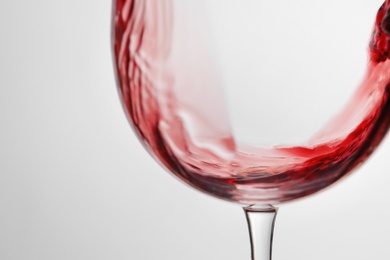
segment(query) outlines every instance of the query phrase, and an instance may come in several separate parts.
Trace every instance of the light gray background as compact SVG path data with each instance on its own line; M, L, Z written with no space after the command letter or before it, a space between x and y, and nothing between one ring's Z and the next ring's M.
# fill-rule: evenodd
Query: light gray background
M122 112L115 88L110 51L110 27L111 3L107 0L58 0L0 1L0 260L103 259L194 259L249 259L249 244L244 216L239 207L207 196L186 187L164 172L146 153L131 132ZM388 138L365 165L341 183L315 196L282 206L277 221L274 245L274 259L326 260L331 259L389 259L390 253L388 249L390 228L389 189L390 144ZM375 1L373 10L379 7L381 1Z

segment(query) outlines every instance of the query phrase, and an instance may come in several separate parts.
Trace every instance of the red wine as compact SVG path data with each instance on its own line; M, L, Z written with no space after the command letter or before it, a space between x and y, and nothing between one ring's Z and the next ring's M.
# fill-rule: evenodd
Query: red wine
M173 8L171 0L148 1L136 0L117 0L114 5L113 24L113 40L115 61L119 91L125 111L132 126L140 139L151 154L171 172L185 182L199 190L226 200L247 204L279 203L296 199L316 192L332 184L350 172L365 160L374 150L386 134L390 124L390 49L390 0L386 0L378 12L369 46L369 60L365 77L345 108L307 142L299 146L286 146L260 147L241 144L236 141L230 129L226 106L223 99L217 70L211 54L200 40L201 32L195 27L187 27L183 22L175 28L175 34L186 38L196 35L193 39L187 41L185 45L173 36ZM193 49L202 50L192 54Z

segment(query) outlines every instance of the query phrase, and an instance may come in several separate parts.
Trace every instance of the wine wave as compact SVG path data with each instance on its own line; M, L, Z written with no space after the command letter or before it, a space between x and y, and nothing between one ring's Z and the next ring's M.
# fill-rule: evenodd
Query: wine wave
M208 48L208 40L202 22L192 22L191 18L181 13L180 5L169 0L150 1L146 0L118 0L114 3L113 26L113 46L117 80L124 109L131 125L149 152L171 172L183 181L199 190L223 199L244 204L277 204L306 196L327 187L348 174L371 155L387 132L390 124L390 61L389 57L390 27L390 1L386 0L378 12L369 48L369 60L365 77L345 108L307 142L298 146L286 146L260 147L245 145L236 141L230 129L226 106L223 99L223 88L213 55Z

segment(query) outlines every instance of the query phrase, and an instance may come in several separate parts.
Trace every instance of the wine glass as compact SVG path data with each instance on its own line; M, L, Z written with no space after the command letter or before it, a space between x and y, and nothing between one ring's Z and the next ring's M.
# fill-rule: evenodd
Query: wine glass
M390 103L389 96L390 72L389 50L390 36L390 1L386 0L377 13L372 15L374 26L369 42L368 61L358 79L338 81L338 77L328 76L333 84L327 86L325 63L330 63L336 74L346 74L337 67L352 46L343 46L345 31L341 28L341 34L329 38L337 40L334 49L321 48L309 42L314 34L327 34L328 21L320 21L318 12L309 20L289 14L313 1L302 1L298 3L266 3L256 0L237 1L207 0L113 0L113 37L114 59L120 96L126 114L135 132L148 151L166 169L187 184L205 193L218 198L240 204L245 210L251 238L252 260L271 259L273 228L278 205L310 195L324 189L344 177L368 158L386 134L390 123ZM298 33L290 29L299 24L304 30ZM307 68L296 66L296 60L306 62ZM315 10L325 11L327 2L320 5Z

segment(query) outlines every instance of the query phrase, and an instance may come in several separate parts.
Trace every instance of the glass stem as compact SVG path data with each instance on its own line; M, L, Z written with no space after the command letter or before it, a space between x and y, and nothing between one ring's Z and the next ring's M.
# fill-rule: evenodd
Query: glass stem
M277 209L270 205L266 206L250 206L244 208L248 225L250 237L251 247L251 252L252 260L272 260L272 243L275 218L277 214Z

